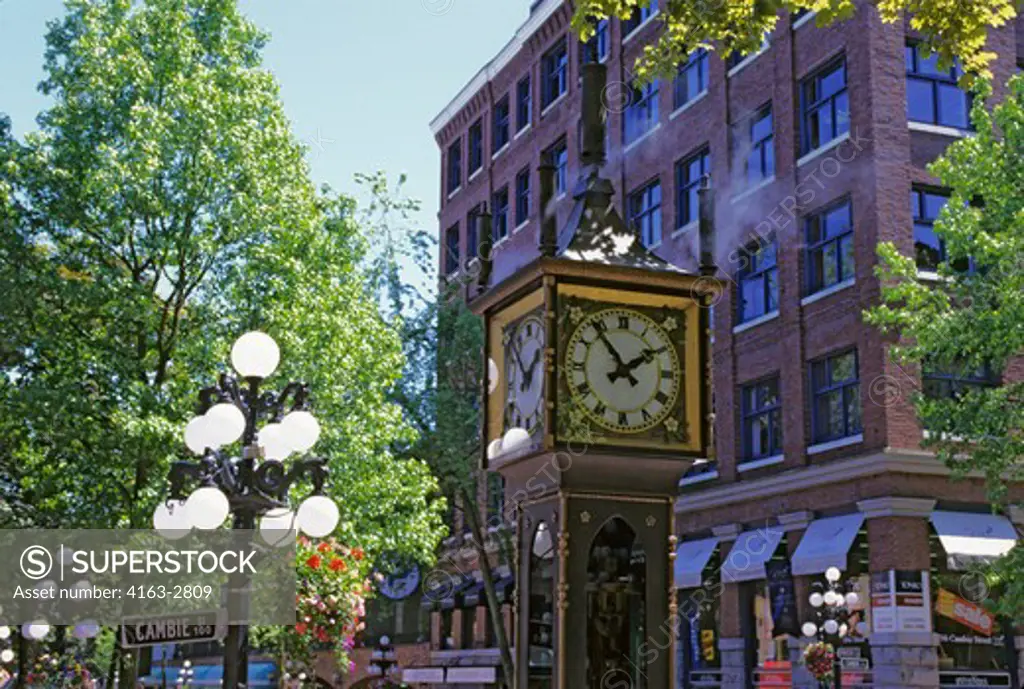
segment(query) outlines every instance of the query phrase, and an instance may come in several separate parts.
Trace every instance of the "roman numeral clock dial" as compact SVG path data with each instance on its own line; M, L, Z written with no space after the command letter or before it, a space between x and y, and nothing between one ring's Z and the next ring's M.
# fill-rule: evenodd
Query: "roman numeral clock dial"
M669 417L680 393L682 374L676 349L666 329L645 314L628 308L610 308L595 312L581 319L569 339L565 351L565 374L572 403L593 423L607 430L622 434L635 434L652 429L664 423L676 425Z
M536 315L530 315L509 327L505 334L506 341L505 360L507 386L506 415L506 428L521 428L532 434L541 427L543 405L544 351L544 331L542 319Z

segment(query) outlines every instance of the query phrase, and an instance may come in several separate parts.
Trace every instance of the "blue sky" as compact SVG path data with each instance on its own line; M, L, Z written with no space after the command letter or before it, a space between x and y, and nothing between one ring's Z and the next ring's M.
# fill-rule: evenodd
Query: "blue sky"
M409 176L406 192L424 203L419 222L434 231L438 207L439 157L428 123L487 60L495 55L527 16L529 0L240 0L245 13L272 36L264 61L280 82L283 102L297 137L311 146L309 160L316 183L328 182L335 189L354 192L353 173L385 170L393 178L403 171ZM0 0L0 111L9 114L18 137L36 128L35 117L47 103L36 87L42 76L45 23L63 13L63 0Z

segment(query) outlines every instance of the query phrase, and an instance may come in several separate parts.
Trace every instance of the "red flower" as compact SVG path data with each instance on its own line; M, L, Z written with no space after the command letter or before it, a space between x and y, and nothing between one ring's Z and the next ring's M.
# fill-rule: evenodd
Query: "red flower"
M321 558L317 555L313 555L307 559L306 563L310 568L315 569L319 569L321 562Z
M325 629L319 628L317 631L317 637L319 641L324 642L328 641L329 637Z
M304 623L296 623L295 628L296 632L301 635L305 634L307 630L307 625Z
M336 572L341 571L343 572L347 570L347 565L341 558L335 558L330 561L329 567L331 570Z
M364 555L364 551L361 548L357 547L352 549L351 553L352 557L358 561L363 559Z
M326 542L322 542L317 548L318 552L323 553L328 553L331 549L330 544Z

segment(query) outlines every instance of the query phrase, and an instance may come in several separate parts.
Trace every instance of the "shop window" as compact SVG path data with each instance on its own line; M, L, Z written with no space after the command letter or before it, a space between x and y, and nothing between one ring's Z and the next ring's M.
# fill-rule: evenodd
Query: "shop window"
M860 388L858 372L858 361L856 349L824 358L811 364L812 416L813 442L819 443L856 435L862 432L861 413Z
M542 107L546 108L557 99L566 92L568 79L568 58L566 38L564 36L542 57Z
M801 85L802 152L807 153L820 147L848 132L850 126L849 103L845 56L840 58L804 80Z
M675 169L676 183L676 227L681 228L699 219L699 197L698 193L703 176L710 173L710 152L708 147L704 147L694 154L676 163Z
M676 647L677 684L681 689L695 689L716 686L722 681L719 643L721 626L721 615L720 596L714 594L720 590L720 578L721 556L717 548L702 572L702 584L699 588L678 590L677 594L678 616Z
M471 177L474 172L482 167L483 161L483 126L482 119L479 119L471 125L468 136L469 144L469 151L468 170Z
M661 224L661 192L659 180L654 180L643 187L631 193L628 200L629 220L630 224L638 234L644 246L648 248L653 248L660 244L662 239Z
M916 43L908 43L905 48L907 107L907 118L912 121L964 129L969 128L969 118L970 102L968 95L959 87L958 80L962 74L962 70L957 62L947 69L940 69L938 65L938 56L934 53L926 57L921 46Z
M778 375L774 377L746 386L742 389L743 439L744 461L751 461L779 455L782 451L781 402L778 389L779 383Z
M806 220L808 279L808 294L812 294L845 281L854 277L854 255L852 209L850 199L846 199L815 214Z
M778 311L778 293L777 242L774 240L743 250L742 255L743 262L738 275L739 285L739 322L743 323Z
M539 689L551 689L554 652L554 607L553 603L555 554L554 536L548 523L543 521L538 524L533 536L529 562L529 586L528 621L529 666L530 686Z
M677 109L692 101L707 91L708 87L708 63L709 57L706 49L700 48L693 52L687 61L679 66L673 82L673 109Z
M608 677L621 677L633 689L646 689L648 654L643 652L646 633L645 607L646 555L643 545L633 529L623 519L616 517L605 523L595 536L588 553L586 594L587 598L587 687L601 687Z
M741 621L747 648L747 665L752 677L754 686L792 686L792 666L789 657L789 636L794 630L785 628L777 602L766 579L741 583L741 604L745 613ZM772 563L783 563L786 559L788 536L784 534L772 557L766 564L766 569L774 567Z
M493 137L492 146L492 151L496 152L509 143L510 139L510 108L509 95L506 93L503 97L498 100L494 107Z
M516 92L516 132L522 131L525 127L531 123L532 106L531 80L529 75L522 77L517 83Z

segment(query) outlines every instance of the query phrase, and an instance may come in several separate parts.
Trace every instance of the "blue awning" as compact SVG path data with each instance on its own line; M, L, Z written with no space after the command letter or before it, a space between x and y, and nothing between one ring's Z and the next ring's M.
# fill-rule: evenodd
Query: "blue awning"
M256 689L273 689L278 686L276 680L277 672L276 664L272 662L250 662L248 667L249 687ZM198 687L220 687L223 673L223 664L197 664L192 667L193 671L191 685ZM164 669L160 667L152 667L151 674L138 679L145 687L164 687ZM175 687L177 679L182 668L180 662L166 668L166 687Z

